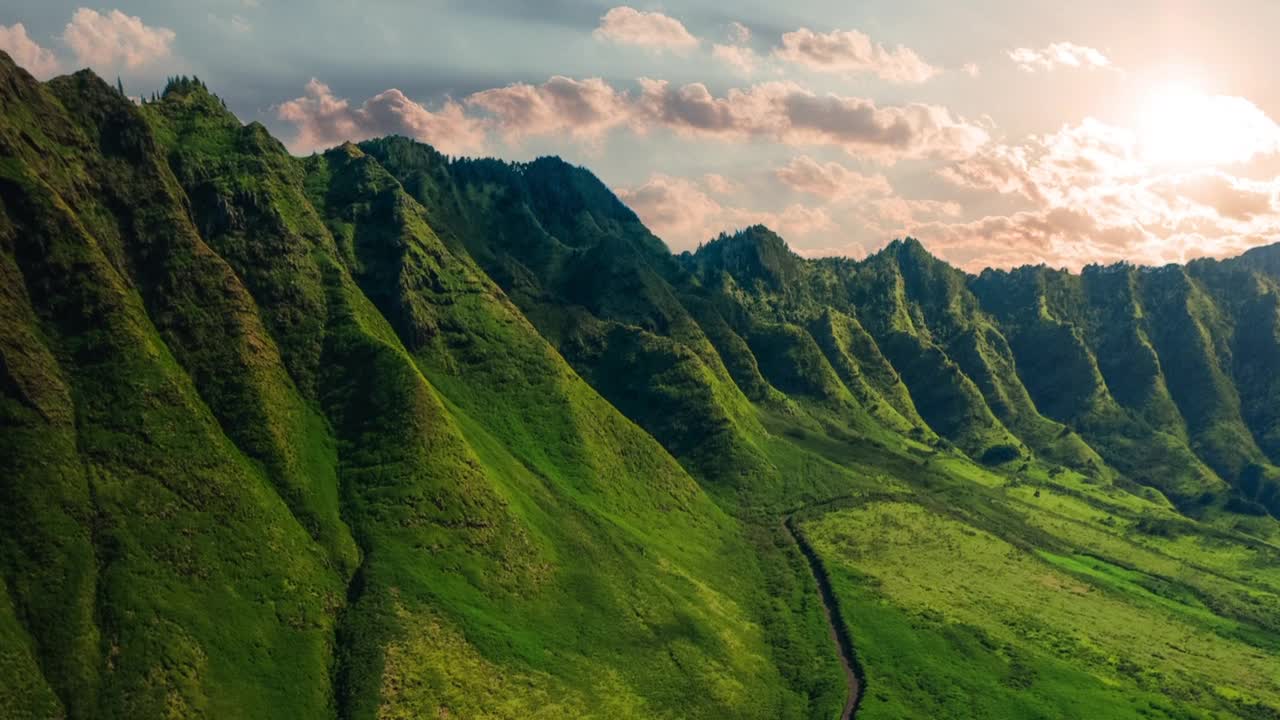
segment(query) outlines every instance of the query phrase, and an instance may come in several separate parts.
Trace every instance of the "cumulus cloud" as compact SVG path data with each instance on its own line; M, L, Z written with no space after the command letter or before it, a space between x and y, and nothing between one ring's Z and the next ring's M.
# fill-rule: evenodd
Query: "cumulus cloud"
M639 134L664 129L686 136L738 142L756 139L800 146L836 146L854 155L889 163L904 158L934 157L956 159L970 156L988 141L988 132L938 106L919 104L879 107L870 99L813 93L793 83L769 82L730 91L718 97L700 82L677 86L666 81L641 78L639 94L618 90L599 78L579 80L558 76L541 85L521 83L476 93L464 100L469 108L486 115L508 139L517 140L532 136L563 134L595 141L614 128L626 127Z
M636 212L643 222L676 251L691 249L723 232L729 232L757 224L767 225L786 237L800 238L836 230L836 224L825 209L793 204L778 212L759 211L725 204L709 195L705 186L687 178L675 177L659 173L653 175L644 183L636 187L616 189L618 197Z
M1022 70L1026 72L1048 71L1060 68L1072 68L1095 69L1111 66L1110 58L1097 49L1068 42L1054 42L1042 48L1036 49L1023 47L1008 51L1008 56Z
M566 133L581 139L598 140L609 130L629 120L632 113L626 94L616 90L599 78L578 80L556 75L541 85L519 83L500 88L478 92L468 97L465 103L490 114L508 139L517 140L530 136L558 133Z
M753 49L747 46L739 45L732 45L714 44L712 48L713 57L733 68L740 73L746 75L754 71L758 63L759 59Z
M891 234L909 234L910 227L924 220L944 218L959 218L962 214L962 207L954 201L943 201L924 199L908 199L897 196L872 199L869 204L880 222L885 222L908 232Z
M1213 166L1184 170L1161 165L1143 152L1140 134L1091 119L1051 134L1031 137L1019 146L993 144L972 157L946 167L940 174L948 181L967 188L1019 196L1030 202L1030 208L1013 214L960 223L937 221L920 225L914 230L950 259L968 263L971 267L1039 262L1074 268L1086 263L1125 260L1149 264L1182 261L1194 256L1230 254L1266 238L1280 238L1280 179L1258 180L1236 176ZM1275 151L1266 138L1256 154Z
M1193 213L1198 208L1232 221L1245 222L1277 212L1277 192L1280 186L1276 181L1256 181L1235 177L1219 171L1209 170L1160 178L1149 186L1151 191L1166 201L1171 208Z
M610 9L602 18L594 34L597 39L622 44L662 50L686 51L697 46L699 42L680 21L659 12L643 12L625 5Z
M138 17L128 15L117 9L104 14L88 8L80 8L73 15L62 35L63 42L76 54L78 64L99 67L122 67L134 69L170 55L175 35L174 31L167 28L148 26Z
M412 100L397 89L389 89L353 107L347 99L337 97L327 85L313 78L306 86L304 95L277 106L277 116L295 125L297 131L290 147L296 152L307 152L339 144L344 141L357 141L390 134L404 135L432 144L443 152L462 153L478 151L484 146L485 130L480 120L467 116L459 102L446 101L439 111L433 112Z
M665 81L641 79L640 116L646 121L688 135L737 140L758 137L793 145L827 145L839 147L850 153L889 162L904 158L934 157L957 158L969 156L988 141L988 133L980 127L953 116L943 107L921 104L879 107L870 99L833 95L817 95L793 83L774 82L758 84L745 89L732 89L723 97L716 97L700 82L676 87Z
M710 192L723 195L737 192L742 188L739 184L731 180L720 174L712 173L708 173L703 176L703 183Z
M598 78L579 80L558 75L541 84L518 83L475 93L457 102L448 99L438 110L431 111L392 88L354 108L347 99L336 97L325 84L312 80L303 96L278 105L278 116L298 126L295 150L308 150L346 140L397 132L426 140L452 153L480 148L488 132L494 131L511 143L538 136L563 135L593 143L601 141L608 132L622 127L639 134L668 130L682 136L740 142L755 140L799 146L832 146L862 158L889 164L905 158L959 159L971 156L989 140L986 131L938 106L919 104L879 107L871 99L815 94L792 83L769 82L730 91L719 97L699 82L676 87L665 81L640 78L638 94L617 89Z
M892 50L872 41L866 34L853 30L819 33L806 28L783 34L781 46L773 52L780 59L817 71L850 74L873 74L887 81L897 83L922 83L939 73L939 69L925 62L915 51L900 45Z
M886 178L879 174L868 176L851 170L836 162L821 163L808 156L799 156L775 171L775 176L786 185L797 191L814 195L829 201L876 195L889 195L893 192Z
M53 52L41 46L28 36L25 26L20 22L10 26L0 25L0 49L8 53L16 63L38 78L47 79L58 72L59 63Z

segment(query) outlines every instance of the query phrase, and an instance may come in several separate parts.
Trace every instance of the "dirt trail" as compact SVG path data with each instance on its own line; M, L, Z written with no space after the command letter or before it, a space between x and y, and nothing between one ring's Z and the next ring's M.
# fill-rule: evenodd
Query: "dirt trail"
M851 638L837 610L838 606L826 570L817 554L794 525L793 516L789 515L784 520L783 527L804 556L818 588L830 637L838 652L839 659L845 674L848 694L839 720L850 720L855 716L864 687L863 674L854 654Z

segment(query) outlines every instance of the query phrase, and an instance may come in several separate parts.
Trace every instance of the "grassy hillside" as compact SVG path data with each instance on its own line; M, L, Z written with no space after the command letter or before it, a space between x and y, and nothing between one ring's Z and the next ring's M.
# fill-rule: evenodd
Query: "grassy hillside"
M748 228L676 257L590 172L549 157L526 163L446 158L424 144L391 137L295 158L259 124L242 125L198 79L175 78L157 100L137 106L87 71L40 84L0 54L0 703L9 717L634 718L831 718L845 705L846 684L807 561L782 525L790 517L817 553L867 678L860 717L1275 717L1280 710L1280 577L1275 576L1280 509L1280 271L1274 250L1171 268L1091 267L1079 276L1038 267L970 276L932 257L917 240L897 241L865 261L800 259L767 227Z
M3 656L7 672L0 695L28 716L384 717L447 713L462 717L810 717L824 699L808 693L833 660L784 678L781 640L805 636L766 628L768 579L741 524L725 514L666 452L586 384L474 264L443 245L423 210L387 173L351 146L305 162L291 157L259 125L242 126L195 80L174 81L160 101L138 108L87 72L42 85L8 64L4 81L4 363Z

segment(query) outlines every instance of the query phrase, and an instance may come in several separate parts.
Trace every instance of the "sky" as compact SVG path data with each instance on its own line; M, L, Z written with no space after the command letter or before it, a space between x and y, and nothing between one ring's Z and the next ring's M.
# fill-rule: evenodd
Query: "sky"
M244 122L261 121L296 154L392 133L414 137L453 155L484 155L519 161L552 154L591 169L677 253L749 224L768 224L802 256L865 256L898 237L915 236L935 254L969 270L1040 263L1069 268L1121 261L1155 265L1203 256L1225 256L1280 239L1280 79L1274 71L1273 29L1280 26L1280 4L1271 0L1178 1L866 0L717 1L433 0L282 2L275 0L121 0L102 6L52 0L0 0L0 47L41 80L88 66L136 96L148 96L174 74L198 75Z

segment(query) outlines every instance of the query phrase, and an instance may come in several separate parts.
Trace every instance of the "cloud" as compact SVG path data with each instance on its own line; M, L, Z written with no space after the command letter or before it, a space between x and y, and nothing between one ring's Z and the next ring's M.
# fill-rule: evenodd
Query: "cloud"
M117 9L105 14L83 7L76 10L62 35L63 42L75 53L78 64L99 67L123 67L134 69L170 55L175 35L174 31L167 28L147 26L139 17L128 15Z
M759 59L753 49L747 46L714 44L712 48L713 57L732 67L741 74L747 75L754 71L758 63Z
M1151 185L1152 192L1160 196L1173 208L1182 208L1190 211L1193 206L1209 211L1223 218L1239 222L1245 222L1277 212L1277 183L1253 181L1235 177L1213 170L1162 178Z
M1035 49L1023 47L1008 51L1008 56L1025 72L1049 71L1062 67L1071 68L1095 69L1109 67L1112 63L1107 56L1097 49L1068 42L1055 42L1039 49Z
M750 28L738 21L732 21L729 26L728 36L731 42L738 45L742 45L749 41L752 35Z
M336 145L344 141L356 141L392 134L404 135L431 144L446 153L462 153L479 151L484 146L485 130L481 122L466 115L462 106L455 101L446 101L438 112L433 112L410 99L397 89L389 89L365 101L358 107L352 107L348 99L336 97L328 86L313 78L307 83L304 95L277 106L277 116L298 128L290 148L295 152L303 153Z
M485 114L508 139L516 141L532 136L564 134L597 142L609 131L623 126L641 134L664 129L686 137L708 138L727 142L770 141L791 145L836 146L851 154L888 163L904 158L938 157L948 159L968 158L990 139L985 129L953 116L943 107L919 104L879 107L869 99L831 95L819 96L792 83L769 82L731 90L719 98L700 82L676 87L666 81L641 78L639 95L622 91L597 78L581 80L558 76L539 86L521 83L473 94L465 99L465 106Z
M1045 136L1032 136L1019 146L992 144L974 156L946 167L939 173L950 182L970 189L999 192L1029 200L1030 208L1007 215L960 223L937 221L915 225L912 230L948 258L974 269L987 264L1003 266L1033 262L1076 268L1086 263L1125 260L1148 264L1184 261L1195 256L1222 256L1280 236L1280 179L1256 180L1236 176L1210 165L1190 170L1172 169L1143 154L1141 136L1131 130L1089 119ZM1276 151L1269 138L1261 138L1256 160ZM1229 123L1220 130L1234 135ZM1249 172L1248 166L1231 169ZM1198 141L1213 142L1212 136Z
M907 199L896 196L873 199L869 204L881 222L887 222L902 228L909 228L924 219L957 218L962 215L962 208L957 202L922 199Z
M625 5L610 9L602 18L594 34L597 39L622 44L662 50L686 51L697 46L699 42L680 21L658 12L643 12Z
M429 110L392 88L354 107L317 80L307 84L306 94L277 106L278 116L298 126L294 149L301 152L341 142L396 132L429 141L447 152L466 152L482 147L490 130L514 144L536 136L561 135L598 144L613 129L625 128L639 135L666 129L680 136L732 142L764 141L799 146L832 146L856 156L888 164L906 158L938 158L953 160L969 157L990 140L985 130L937 106L919 104L879 107L870 99L815 94L792 83L770 82L732 90L718 98L699 82L676 87L664 81L641 78L639 94L618 90L600 78L576 79L556 75L543 84L519 83L474 93L459 101L446 100L438 111Z
M831 202L849 198L892 194L892 189L884 175L867 176L851 170L836 162L821 163L807 156L799 156L775 171L775 177L794 190L814 195Z
M729 179L722 175L714 173L709 173L703 176L703 184L710 192L722 195L735 193L741 190L741 186L737 183Z
M879 107L870 99L832 95L819 96L793 83L772 82L754 85L746 89L732 89L723 97L714 97L704 84L694 83L675 88L665 81L641 78L640 116L646 124L663 126L685 135L732 140L762 138L793 145L827 145L839 147L852 154L888 162L904 158L937 157L960 158L969 156L990 139L981 127L952 116L944 107L920 104Z
M473 94L466 99L467 106L484 110L493 117L498 127L508 139L517 141L528 136L567 133L577 138L597 141L609 130L629 120L633 114L626 95L616 90L599 78L578 80L556 75L541 85L519 83Z
M923 83L941 71L922 59L912 50L900 45L892 50L874 42L865 34L855 30L818 33L805 27L782 35L782 45L773 52L778 58L816 71L850 74L873 74L888 82L901 83Z
M724 204L709 195L703 185L688 179L657 173L637 187L616 189L617 196L636 212L640 219L675 251L692 249L720 234L758 224L768 225L785 237L801 238L835 230L836 225L825 209L793 204L778 212L759 211Z
M0 25L0 49L8 53L16 63L38 78L47 79L59 71L59 63L53 52L42 47L28 36L25 26L20 22L10 26Z

